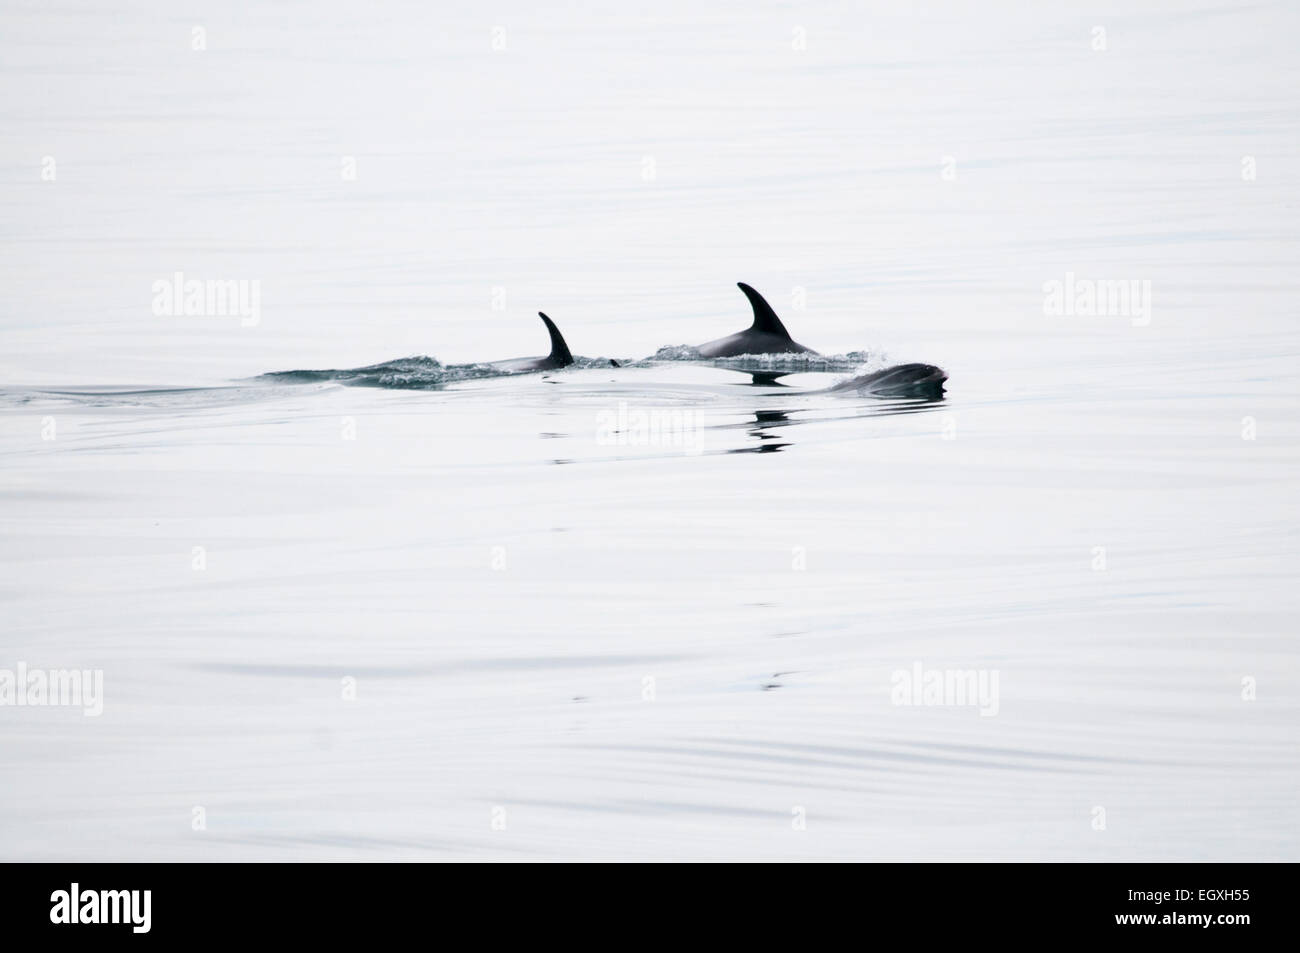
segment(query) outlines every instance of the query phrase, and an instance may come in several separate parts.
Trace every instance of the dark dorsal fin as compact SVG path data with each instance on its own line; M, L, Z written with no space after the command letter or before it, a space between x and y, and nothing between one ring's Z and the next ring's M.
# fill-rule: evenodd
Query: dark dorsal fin
M777 335L784 339L791 340L789 334L777 315L765 299L753 288L742 282L737 285L749 300L753 308L754 320L750 330Z
M555 362L557 366L562 367L567 366L573 363L573 359L565 341L559 330L550 318L542 312L538 312L540 317L545 324L549 333L552 347L548 358Z

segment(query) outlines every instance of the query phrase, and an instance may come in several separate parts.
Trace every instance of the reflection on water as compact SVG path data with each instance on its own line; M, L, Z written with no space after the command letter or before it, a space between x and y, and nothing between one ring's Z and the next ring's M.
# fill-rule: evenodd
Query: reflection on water
M782 387L789 386L778 382L780 378L789 376L789 372L753 372L749 375L752 380L747 384L743 384L739 386L769 387L772 386Z
M755 422L746 432L758 441L758 445L738 448L727 452L732 453L756 452L760 453L779 452L792 444L788 441L780 441L777 435L769 431L801 422L790 417L786 411L766 411L760 410L754 412Z
M743 419L739 422L715 425L718 430L743 429L757 444L731 448L721 452L730 454L743 453L771 453L781 451L794 445L789 428L805 424L845 421L866 417L882 417L930 412L938 409L946 400L942 397L863 401L853 414L828 414L820 412L818 408L756 410L752 412L753 420Z

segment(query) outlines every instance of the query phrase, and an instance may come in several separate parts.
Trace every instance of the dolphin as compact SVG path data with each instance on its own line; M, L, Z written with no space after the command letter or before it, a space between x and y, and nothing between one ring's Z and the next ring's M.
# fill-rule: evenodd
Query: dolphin
M549 333L551 344L551 351L546 357L530 357L488 362L488 365L507 373L520 373L539 370L558 369L573 364L574 360L562 335L552 320L542 312L538 312Z
M817 355L816 351L794 341L767 301L752 287L742 282L737 285L750 301L754 312L754 322L749 329L698 346L696 350L705 358L729 357L746 354L801 353ZM854 392L879 396L943 398L943 385L949 375L934 365L911 363L891 367L842 382L826 389L826 393ZM755 374L753 386L778 386L776 378L785 374Z
M939 399L943 398L944 384L948 377L947 373L937 366L918 363L910 363L890 367L844 381L827 389L825 393L840 393L853 392L875 396L900 397L912 397Z
M729 357L747 354L800 353L817 354L812 349L794 342L779 318L768 303L754 288L742 282L737 285L750 301L754 314L753 324L746 330L699 345L696 349L703 358Z

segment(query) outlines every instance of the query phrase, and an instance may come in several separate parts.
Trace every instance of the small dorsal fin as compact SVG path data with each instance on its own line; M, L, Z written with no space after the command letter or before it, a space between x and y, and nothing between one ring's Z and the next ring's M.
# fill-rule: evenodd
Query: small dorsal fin
M749 300L753 308L754 320L750 330L777 335L790 341L790 335L774 311L765 299L752 287L740 281L737 285Z
M549 333L552 347L548 358L561 367L567 366L573 363L573 358L561 333L552 320L544 313L538 312L540 317L546 326Z

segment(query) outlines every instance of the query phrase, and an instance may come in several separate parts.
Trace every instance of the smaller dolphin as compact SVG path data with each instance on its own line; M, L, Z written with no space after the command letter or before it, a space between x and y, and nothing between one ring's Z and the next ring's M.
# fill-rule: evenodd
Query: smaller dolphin
M540 311L539 316L546 326L551 339L551 352L548 356L511 359L486 363L490 366L507 373L519 373L539 370L558 369L573 364L574 360L562 335L551 319Z
M703 358L729 357L747 354L800 353L817 354L811 349L793 341L778 316L762 296L752 287L742 282L737 285L750 301L754 314L753 324L746 330L699 345L696 349Z
M916 363L910 363L891 367L844 381L829 388L827 392L838 393L854 392L884 397L914 397L932 399L942 399L944 390L944 383L949 376L940 368L932 365Z

